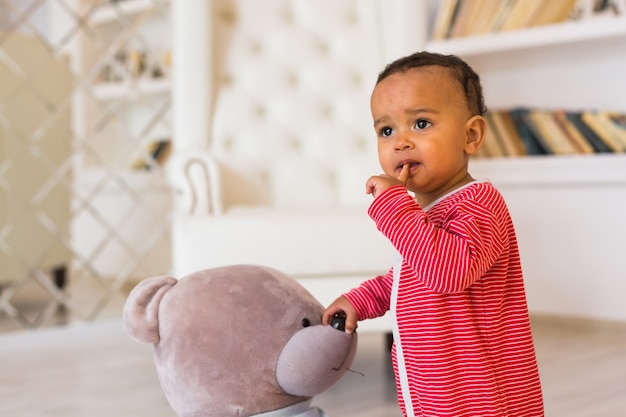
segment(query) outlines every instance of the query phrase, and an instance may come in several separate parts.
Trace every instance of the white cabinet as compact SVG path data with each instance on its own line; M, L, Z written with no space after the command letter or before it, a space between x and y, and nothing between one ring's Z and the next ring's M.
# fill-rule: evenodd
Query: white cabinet
M626 243L626 216L622 213L626 202L626 154L596 154L587 156L541 156L501 159L482 159L471 161L470 170L475 177L488 178L501 189L510 207L518 233L530 308L533 313L626 321L626 279L626 258L623 254ZM467 60L478 72L483 83L487 106L494 110L525 106L553 109L602 109L626 112L626 16L604 16L549 26L427 43L426 50L456 54Z
M70 167L68 163L71 153L70 110L67 101L71 94L72 83L67 64L62 59L51 60L43 44L38 39L15 33L2 34L3 39L2 49L4 56L0 64L0 158L0 288L9 283L18 283L34 275L47 274L55 270L64 270L69 264L71 256L67 245L70 214ZM29 76L30 84L22 82L25 73Z
M73 126L75 134L74 167L75 171L72 232L72 244L79 270L88 268L91 274L104 278L143 277L169 270L170 251L168 226L171 197L162 168L172 136L170 71L172 38L169 1L160 0L135 0L115 1L74 0L69 4L84 18L78 26L62 6L54 12L55 39L61 45L65 36L70 39L62 48L69 57L74 75ZM65 35L69 30L78 30L74 36ZM161 144L159 156L155 154L157 144Z
M80 146L77 161L77 170L109 170L122 175L129 173L136 158L148 158L146 148L153 141L170 139L172 130L170 119L171 97L169 77L171 56L171 33L169 21L169 9L167 3L159 0L136 0L96 2L87 0L78 0L78 9L85 19L84 28L68 47L74 71L78 76L75 98L76 116L74 120Z

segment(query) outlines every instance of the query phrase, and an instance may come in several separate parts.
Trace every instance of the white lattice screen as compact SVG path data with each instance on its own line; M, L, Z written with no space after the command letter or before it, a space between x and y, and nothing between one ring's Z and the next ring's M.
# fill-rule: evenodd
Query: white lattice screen
M35 327L71 320L90 320L119 314L129 284L141 278L169 270L169 232L170 194L161 170L171 144L171 100L169 74L171 67L171 33L168 3L162 0L0 0L0 240L0 330Z

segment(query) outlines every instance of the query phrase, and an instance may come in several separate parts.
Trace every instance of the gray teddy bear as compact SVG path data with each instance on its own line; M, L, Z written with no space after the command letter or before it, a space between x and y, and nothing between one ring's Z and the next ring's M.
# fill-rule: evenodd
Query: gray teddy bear
M356 352L357 334L346 334L339 326L325 326L321 324L323 306L295 280L272 268L252 265L234 265L195 272L179 280L168 276L153 277L142 281L131 291L124 308L124 322L128 333L135 341L154 344L154 359L161 386L170 404L179 417L245 417L252 416L275 417L317 417L326 415L321 409L310 406L314 396L324 391L341 379L351 365Z

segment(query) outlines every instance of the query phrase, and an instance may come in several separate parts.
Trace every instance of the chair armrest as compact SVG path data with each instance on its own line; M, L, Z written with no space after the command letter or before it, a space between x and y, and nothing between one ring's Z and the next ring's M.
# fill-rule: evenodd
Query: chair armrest
M185 213L193 217L222 214L224 210L222 196L220 167L216 160L207 152L197 151L191 153L173 155L167 166L167 180L176 192L175 213Z

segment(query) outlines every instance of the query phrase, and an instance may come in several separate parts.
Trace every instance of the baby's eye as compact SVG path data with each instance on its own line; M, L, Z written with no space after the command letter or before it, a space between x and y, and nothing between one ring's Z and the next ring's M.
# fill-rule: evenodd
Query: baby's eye
M389 127L382 127L384 128L380 129L380 135L384 137L389 137L393 133L393 129Z
M425 129L431 125L432 124L428 121L424 119L420 119L415 122L415 128L419 130Z

